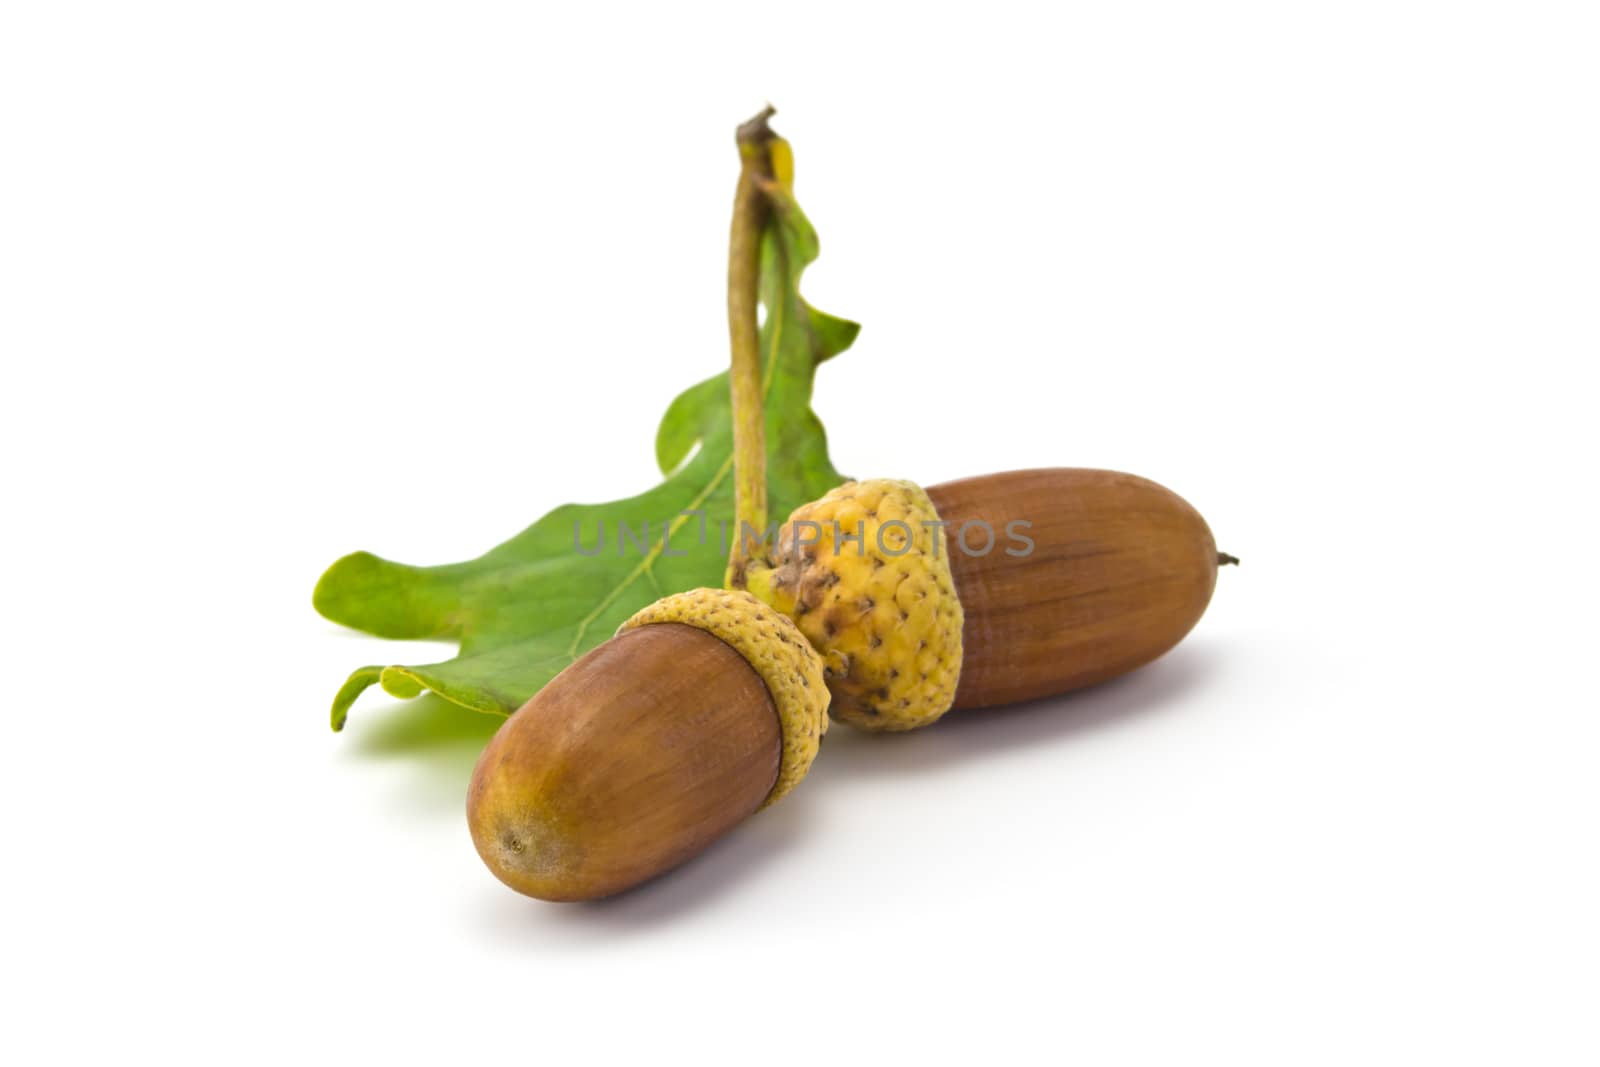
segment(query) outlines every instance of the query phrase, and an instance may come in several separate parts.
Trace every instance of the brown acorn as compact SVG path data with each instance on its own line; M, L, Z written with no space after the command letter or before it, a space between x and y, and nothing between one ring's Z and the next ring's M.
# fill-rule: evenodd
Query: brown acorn
M1202 516L1176 494L1146 479L1110 471L1055 468L972 477L923 490L912 483L884 479L847 483L795 511L762 555L742 560L731 580L793 618L826 662L835 717L867 730L896 731L926 726L953 708L984 707L1066 692L1123 674L1169 650L1194 626L1209 602L1221 558Z
M1153 481L1129 474L1093 469L1046 468L963 479L930 487L927 494L951 533L949 558L954 584L964 610L963 659L952 708L981 708L1063 693L1108 680L1150 662L1175 646L1200 619L1212 596L1219 564L1238 561L1219 554L1205 519L1181 497ZM985 552L983 531L993 529L996 543Z
M585 655L549 683L502 726L477 762L468 792L468 821L475 847L494 875L519 892L553 901L591 900L629 888L688 859L763 805L777 800L805 775L826 725L827 694L819 658L789 621L745 593L703 589L663 599L632 618L617 636Z

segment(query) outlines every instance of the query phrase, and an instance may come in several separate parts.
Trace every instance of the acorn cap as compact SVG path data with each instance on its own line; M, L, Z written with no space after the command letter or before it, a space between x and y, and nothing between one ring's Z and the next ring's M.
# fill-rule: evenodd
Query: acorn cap
M778 776L761 807L774 803L804 778L819 750L820 740L828 726L829 695L821 659L792 620L745 591L701 588L663 598L641 610L620 626L617 634L651 624L682 623L710 633L738 652L765 682L776 709L782 734L782 753Z
M910 730L938 720L952 705L961 670L963 611L952 580L947 539L934 506L921 488L908 481L882 479L847 483L793 512L763 561L753 562L743 573L744 584L752 593L795 620L800 630L822 654L833 699L830 714L860 728L877 731Z

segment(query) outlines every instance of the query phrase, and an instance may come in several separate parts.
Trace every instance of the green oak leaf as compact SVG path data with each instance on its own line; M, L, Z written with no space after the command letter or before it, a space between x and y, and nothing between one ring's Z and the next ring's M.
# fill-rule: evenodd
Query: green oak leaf
M632 613L665 594L722 583L734 513L733 443L728 377L725 373L688 388L671 403L656 434L656 459L666 480L638 496L605 504L561 506L473 561L430 567L408 566L360 552L338 559L314 588L313 606L330 621L392 639L452 638L459 641L458 656L438 664L367 666L352 673L333 700L332 724L340 730L353 701L373 683L397 698L413 698L429 690L450 701L483 712L507 716L586 651L605 641ZM799 276L818 253L816 233L782 184L771 190L772 210L762 236L760 289L765 318L760 331L768 461L769 514L779 518L845 480L830 462L823 426L810 407L815 368L853 343L858 325L812 309L799 295Z

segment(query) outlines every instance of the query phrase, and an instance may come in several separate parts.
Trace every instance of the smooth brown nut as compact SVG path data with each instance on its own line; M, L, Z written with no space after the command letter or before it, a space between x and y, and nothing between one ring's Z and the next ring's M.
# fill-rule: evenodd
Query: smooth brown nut
M759 808L777 781L782 745L779 719L765 682L735 649L699 628L662 622L623 632L578 660L507 720L478 761L468 793L468 819L475 847L494 875L519 892L552 901L588 900L620 892L684 862Z
M1201 515L1177 494L1146 478L1104 470L1052 468L1009 472L942 483L927 490L949 534L952 577L964 610L963 659L954 708L987 707L1067 692L1113 678L1151 661L1175 646L1202 617L1214 589L1219 559L1212 533ZM971 521L983 523L996 534L993 548L981 555L962 546L962 527ZM1006 535L1009 522L1027 522L1016 531L1034 543L1030 551ZM973 549L982 549L986 537L977 526L967 540Z

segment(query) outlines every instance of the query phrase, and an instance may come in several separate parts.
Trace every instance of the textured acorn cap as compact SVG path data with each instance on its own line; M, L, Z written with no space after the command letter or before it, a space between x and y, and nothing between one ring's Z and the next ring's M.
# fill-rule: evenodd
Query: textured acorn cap
M830 714L860 728L878 731L910 730L938 720L952 705L962 663L963 610L952 581L947 540L935 508L924 491L911 482L883 479L847 483L793 512L764 561L747 566L742 581L751 592L792 618L823 657L833 701Z
M819 750L820 740L828 726L829 695L821 659L791 619L744 591L701 588L659 599L624 622L617 633L653 624L682 623L712 634L737 651L764 680L776 708L782 735L782 753L778 777L762 806L774 804L804 778Z

